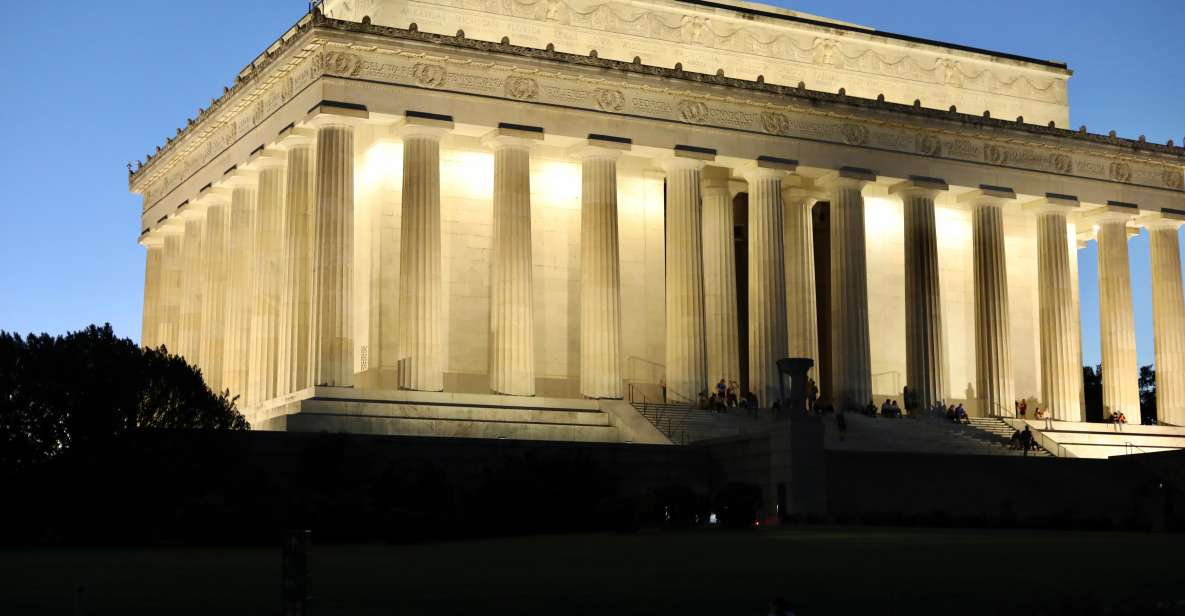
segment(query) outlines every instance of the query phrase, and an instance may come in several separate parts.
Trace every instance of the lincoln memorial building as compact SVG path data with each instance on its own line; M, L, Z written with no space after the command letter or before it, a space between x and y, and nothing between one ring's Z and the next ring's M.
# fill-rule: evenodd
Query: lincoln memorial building
M1067 425L1085 421L1077 251L1092 240L1098 244L1104 407L1137 421L1140 406L1128 237L1149 234L1158 414L1162 423L1185 427L1185 311L1178 229L1185 221L1185 148L1070 126L1066 64L920 39L740 0L325 0L271 45L130 175L130 189L143 197L139 241L146 249L143 345L165 347L199 367L212 390L228 390L256 429L607 442L671 442L638 407L689 405L724 379L769 406L781 396L777 359L811 357L821 398L850 411L913 389L922 405L963 403L973 417L1012 418L1022 398Z

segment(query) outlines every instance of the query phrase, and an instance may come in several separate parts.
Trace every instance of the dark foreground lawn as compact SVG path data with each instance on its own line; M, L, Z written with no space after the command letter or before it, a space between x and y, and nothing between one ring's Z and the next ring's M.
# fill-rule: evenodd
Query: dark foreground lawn
M1145 613L1167 603L1155 613L1185 613L1185 556L1185 535L971 530L808 528L743 532L714 531L621 535L552 536L412 546L315 546L312 552L313 614L547 614L661 614L764 615L770 596L785 596L799 616L829 614L1106 613ZM275 614L279 603L279 550L248 548L151 548L143 549L59 549L0 551L0 614ZM77 587L85 586L85 612L74 612Z

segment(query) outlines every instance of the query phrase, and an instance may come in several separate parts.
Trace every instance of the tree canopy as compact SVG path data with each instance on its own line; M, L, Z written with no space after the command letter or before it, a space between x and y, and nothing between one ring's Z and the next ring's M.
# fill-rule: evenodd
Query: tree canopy
M199 371L165 349L144 349L129 339L116 337L110 325L94 326L62 336L29 335L25 338L0 330L0 467L14 470L49 459L69 447L99 443L129 431L149 429L244 430L250 427L226 393L217 394L207 387Z

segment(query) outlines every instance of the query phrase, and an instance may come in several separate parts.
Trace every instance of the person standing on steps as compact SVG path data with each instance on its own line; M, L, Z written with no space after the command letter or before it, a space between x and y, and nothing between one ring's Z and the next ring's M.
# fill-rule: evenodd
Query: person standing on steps
M845 441L847 426L846 419L842 410L836 415L836 422L841 442Z
M661 395L663 404L667 404L667 392L668 388L665 379L660 379L659 386L661 391Z

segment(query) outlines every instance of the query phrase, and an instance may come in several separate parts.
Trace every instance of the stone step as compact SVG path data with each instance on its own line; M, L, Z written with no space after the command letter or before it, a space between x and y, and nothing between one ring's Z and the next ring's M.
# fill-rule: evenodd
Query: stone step
M310 399L301 402L300 412L349 416L451 421L495 422L594 426L609 426L609 416L599 411L579 410L556 408L505 408L379 401L361 401Z

